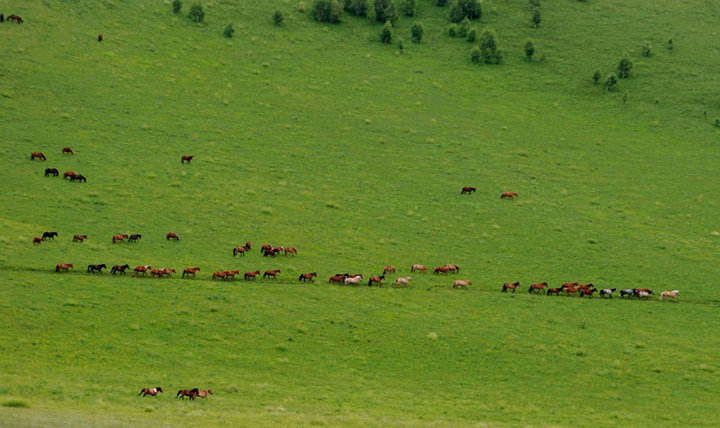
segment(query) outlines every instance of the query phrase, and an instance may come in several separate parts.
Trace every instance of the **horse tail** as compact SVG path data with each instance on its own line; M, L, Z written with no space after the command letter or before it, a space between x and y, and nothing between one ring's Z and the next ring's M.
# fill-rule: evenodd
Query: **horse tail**
M143 391L142 389L138 395L142 395L143 393L144 392L145 392L144 388Z

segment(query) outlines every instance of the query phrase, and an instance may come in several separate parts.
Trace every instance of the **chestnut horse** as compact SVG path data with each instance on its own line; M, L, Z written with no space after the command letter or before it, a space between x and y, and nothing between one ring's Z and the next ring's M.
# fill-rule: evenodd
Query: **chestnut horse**
M455 280L452 285L452 288L464 288L466 289L468 285L472 285L472 284L471 280Z
M46 161L46 158L44 154L40 152L32 152L30 156L30 160L39 159L43 161Z
M329 280L329 284L343 284L345 279L350 275L348 274L338 274L331 276Z
M73 242L78 242L82 243L83 241L87 239L87 235L74 235L73 240Z
M112 239L113 244L114 244L118 242L124 242L125 239L128 239L129 235L127 234L117 234L119 235L114 235Z
M128 263L124 265L114 265L111 269L111 274L113 274L113 275L117 273L124 274L126 274L126 271L129 267Z
M163 392L163 389L160 387L157 387L153 388L146 388L142 389L140 393L137 395L141 395L144 397L148 395L153 396L157 396L157 394Z
M293 247L285 247L284 250L284 255L288 255L291 254L296 255L297 253L297 249Z
M385 266L383 273L383 275L391 272L394 273L396 272L396 270L393 266L387 265L389 266Z
M62 149L62 153L64 154L68 153L66 154L74 155L74 154L73 150L69 147L65 147Z
M199 397L205 399L206 399L208 395L212 395L213 393L212 389L207 389L209 390L199 390L197 393L197 397Z
M226 270L224 271L228 278L229 279L234 279L235 275L239 274L239 270Z
M529 293L534 293L532 292L540 293L544 292L544 289L548 286L547 282L543 282L541 283L537 283L531 284L530 288L529 289Z
M62 263L61 264L57 264L56 267L55 272L65 271L66 273L70 268L74 268L74 267L72 263L66 263L68 264Z
M212 280L215 280L216 278L227 279L228 275L227 271L214 271L212 275Z
M514 294L516 290L520 285L520 282L516 282L514 283L506 283L503 285L502 292L506 292L511 289Z
M176 233L170 232L166 235L166 240L170 240L172 239L177 241L179 240L179 236Z
M43 239L41 238L36 237L34 238L33 239L33 245L40 245L43 241Z
M460 269L457 265L451 264L447 264L443 267L447 268L447 271L451 273L459 273Z
M183 155L181 158L181 163L183 164L187 162L188 164L194 157L195 156Z
M421 271L425 273L427 273L427 267L421 264L413 264L411 267L411 273L417 271Z
M44 174L46 177L50 175L57 177L59 175L59 171L55 168L46 168Z
M373 286L373 284L377 284L378 286L382 286L382 281L384 280L385 276L384 274L380 276L371 276L368 283L368 286Z
M261 274L260 273L260 271L250 271L244 273L244 279L247 280L252 279L256 279L257 275Z
M133 275L135 276L141 273L147 275L147 272L153 268L149 265L144 265L146 266L138 266L134 267L133 271Z
M591 298L593 297L593 293L597 291L598 290L594 287L590 288L581 288L580 292L580 296L582 299L582 297L587 295L588 296Z
M503 192L501 195L501 199L507 199L505 198L513 199L519 196L518 193L514 192Z
M246 251L247 251L247 248L243 246L239 246L241 247L235 247L233 250L233 256L236 256L238 253L244 256Z
M66 179L76 177L78 174L76 172L72 171L65 171L63 175L63 179Z
M313 273L301 273L298 279L299 281L308 282L306 281L314 282L314 278L317 277L317 273L315 272L311 272Z
M196 400L195 399L199 392L198 388L194 388L190 390L179 390L177 394L176 393L176 398L179 398L178 397L182 399L187 396L188 397L192 400Z
M665 298L672 298L673 301L676 301L676 298L679 293L679 290L675 290L671 291L663 291L660 296L659 299L662 300Z
M461 195L464 194L471 194L476 191L476 188L472 187L466 187L463 187L461 191Z
M435 268L432 273L435 274L447 274L449 270L447 267L448 266L441 266Z
M194 267L192 268L185 268L182 275L182 278L185 278L187 274L187 276L193 275L191 276L195 277L196 276L196 272L201 270L200 269L199 267Z
M281 273L281 270L279 269L275 269L277 270L268 270L263 273L263 278L269 277L276 278L277 275Z

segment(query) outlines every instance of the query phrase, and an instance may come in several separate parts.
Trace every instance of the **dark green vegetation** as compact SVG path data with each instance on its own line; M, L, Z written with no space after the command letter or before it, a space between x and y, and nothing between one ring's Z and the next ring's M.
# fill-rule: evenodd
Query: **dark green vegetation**
M717 340L719 213L716 118L720 117L718 58L713 55L718 16L711 3L690 7L669 1L608 5L603 2L542 2L542 26L532 29L528 2L484 2L477 32L493 29L504 55L502 65L475 65L469 59L473 43L447 36L449 8L418 0L415 18L398 17L393 34L408 41L415 21L424 24L422 43L406 43L402 56L377 41L383 24L345 12L341 24L317 24L310 6L287 2L205 3L203 23L188 20L189 2L175 15L170 2L1 2L0 12L21 14L25 22L0 24L4 48L0 65L1 157L0 232L0 425L119 424L390 425L431 423L586 426L609 425L717 426L718 345ZM605 286L682 290L677 303L528 296L529 282L547 281L554 285L574 280ZM406 273L411 263L460 265L458 276L415 275L410 289L329 287L326 277L337 272L377 274L389 263ZM195 280L92 276L83 272L90 263L202 268ZM253 283L209 281L214 269L283 269L279 279ZM633 62L631 77L618 83L620 91L607 92L590 78L597 69L606 77L625 56ZM257 250L262 243L297 246L298 256L263 259ZM181 402L173 398L179 388L214 388L207 402ZM83 173L88 183L73 183L42 175L46 166ZM142 233L139 243L112 245L111 236L120 233ZM520 280L524 286L516 296L499 293L501 283ZM157 398L137 398L140 388L162 386L166 392ZM249 255L232 258L232 248L249 240L255 245ZM58 239L33 247L32 237L58 230ZM295 282L301 271L320 274L315 286ZM453 278L472 279L469 291L448 289ZM528 63L522 47L531 37L539 53ZM76 272L54 274L58 262L75 263ZM643 43L667 48L643 57ZM45 152L47 162L28 160L32 151ZM517 200L499 200L502 191L519 192ZM232 39L221 36L229 21L236 28ZM283 26L274 26L273 11L284 13ZM477 193L460 196L461 186L477 186ZM83 244L71 243L72 234L88 234ZM181 166L180 155L195 155L192 162ZM182 238L177 242L164 240L170 230ZM65 145L74 148L74 156L59 153Z

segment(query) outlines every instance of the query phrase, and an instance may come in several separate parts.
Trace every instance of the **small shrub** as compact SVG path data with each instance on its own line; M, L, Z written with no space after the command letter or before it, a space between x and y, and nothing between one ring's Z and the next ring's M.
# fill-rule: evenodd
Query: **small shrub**
M642 56L645 57L649 57L651 54L651 47L649 43L647 42L645 42L642 47Z
M527 40L523 48L526 57L526 61L530 62L531 61L536 49L535 48L533 41L529 39L530 40Z
M367 16L368 7L368 0L345 0L344 5L344 9L349 13L355 16L359 17L363 17Z
M284 21L284 17L281 11L277 10L276 10L273 15L273 19L274 25L279 26L281 26Z
M471 55L471 62L476 63L480 63L481 57L481 52L480 47L476 46L472 48Z
M232 24L228 24L226 28L224 30L223 35L228 38L232 38L234 34L235 30L233 24L231 23Z
M609 74L605 81L605 90L608 91L612 91L616 90L619 84L618 77L614 74Z
M715 118L714 125L716 128L720 128L720 119L716 119Z
M380 39L382 43L386 44L390 44L392 41L392 24L390 20L386 21L380 34Z
M492 30L485 30L482 34L480 40L480 49L483 62L487 64L501 64L503 57L502 51L498 50L495 34Z
M593 73L592 80L593 78L593 82L596 86L598 84L600 79L601 79L601 72L598 70L597 70Z
M339 4L337 0L315 0L311 12L314 19L318 22L338 23L341 21L343 10L342 5Z
M404 43L402 39L398 39L397 46L398 44L398 50L401 55L404 51Z
M180 0L174 0L172 4L173 9L173 13L178 14L181 12L182 6L182 1Z
M467 39L467 41L473 43L477 40L477 30L474 28L468 32Z
M478 0L458 0L451 5L450 16L450 20L453 22L460 22L463 18L467 17L471 20L481 19L482 13L482 9Z
M666 48L670 51L674 50L673 49L673 39L669 39L666 45Z
M539 8L535 8L533 12L533 14L531 20L535 28L538 28L541 21L541 15L540 10Z
M397 21L398 17L398 13L395 5L394 0L375 0L374 5L375 15L377 22L385 22L390 21L392 25Z
M421 42L423 37L424 29L423 25L420 23L416 23L412 25L411 30L411 40L415 43L419 43Z
M306 4L303 2L301 2L297 4L296 9L299 13L303 13L303 15L306 11Z
M451 24L448 28L448 35L451 37L457 37L458 29L458 28L457 24Z
M196 3L192 5L188 15L191 20L196 23L201 23L204 19L205 14L203 6L199 3Z
M627 78L630 74L630 70L632 69L633 65L632 61L629 58L625 57L618 63L617 70L618 68L618 77L623 78Z
M404 16L410 17L415 16L417 9L417 7L416 0L404 0L402 4L401 9Z
M468 17L464 17L460 23L458 27L457 36L463 38L467 37L470 27L470 21Z

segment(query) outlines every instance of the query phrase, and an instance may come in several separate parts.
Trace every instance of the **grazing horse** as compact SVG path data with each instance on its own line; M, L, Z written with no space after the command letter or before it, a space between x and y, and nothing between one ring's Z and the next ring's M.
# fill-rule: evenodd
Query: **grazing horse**
M139 234L133 234L128 237L128 242L134 242L141 239L143 237Z
M55 168L46 168L44 174L46 177L51 175L55 177L56 177L59 175L59 171Z
M547 282L544 282L540 283L532 283L529 289L529 293L540 293L544 292L546 287L548 287L548 286Z
M593 297L593 293L597 291L598 290L594 287L590 288L581 288L580 291L580 296L581 298L585 296L586 295L590 297L591 298Z
M30 156L30 160L39 159L43 161L46 161L46 158L44 154L40 152L32 152Z
M514 283L505 283L502 288L502 292L506 292L505 293L509 290L512 290L513 294L520 285L520 282L516 282Z
M510 198L508 199L513 199L519 196L518 193L514 192L503 192L500 198L503 199Z
M99 34L98 35L98 42L102 42L103 40L103 34L101 33Z
M343 284L345 279L350 275L348 274L338 274L331 276L329 280L329 284Z
M360 285L360 281L362 280L362 275L358 274L359 275L350 276L345 278L344 281L344 285L349 286L347 285L352 285L356 286Z
M170 240L172 239L176 241L180 240L179 239L179 237L176 233L170 232L166 234L166 240Z
M40 245L43 241L43 239L41 238L36 237L34 238L33 239L33 245Z
M238 253L244 256L246 251L247 251L247 248L243 246L239 246L241 247L235 247L233 250L233 256L236 256Z
M263 244L261 248L261 252L263 253L272 248L272 246L268 244Z
M562 292L565 287L564 285L559 288L548 288L546 295L549 296L552 294L559 296L560 292Z
M371 276L368 283L368 286L373 286L373 284L377 284L378 286L382 286L382 282L385 278L385 276L384 274L380 276Z
M125 242L125 238L126 239L130 238L128 234L116 234L118 235L114 235L112 239L113 244L117 243L118 242Z
M276 278L277 275L281 273L281 271L280 269L277 269L273 270L268 270L263 273L263 278L269 277Z
M251 250L251 246L252 246L250 241L247 241L244 246L248 251Z
M153 396L157 396L157 394L163 392L163 389L160 387L157 387L153 388L146 388L142 389L140 393L137 395L141 395L144 397L148 395Z
M7 20L8 22L12 20L14 20L18 23L23 23L23 21L21 17L15 14L13 14L9 16L8 15Z
M43 241L44 240L49 239L53 239L58 236L58 233L56 232L44 232L42 236Z
M74 154L73 150L69 147L65 147L62 149L62 153L65 154L67 154L74 155Z
M187 162L188 163L195 157L193 156L187 155L183 155L181 158L181 163L183 164Z
M427 267L421 264L413 264L411 267L411 273L417 271L421 271L425 273L427 273Z
M63 179L67 179L69 178L71 179L79 174L75 173L77 172L71 171L65 171L63 175Z
M257 275L261 274L260 273L260 271L250 271L244 273L244 279L247 280L252 279L256 279Z
M228 275L228 271L214 271L212 275L212 280L214 280L217 278L227 279Z
M147 272L153 268L149 265L144 265L146 266L138 266L134 267L133 271L133 275L136 276L141 273L147 275Z
M384 275L388 273L396 273L396 269L392 266L388 265L389 266L385 266L383 273L383 275Z
M610 289L601 289L599 293L600 297L603 298L606 296L607 296L610 298L612 298L613 293L617 290L617 288L614 288Z
M620 292L620 296L621 298L625 296L632 297L636 294L636 289L621 289Z
M98 273L102 274L102 269L108 267L104 264L90 264L89 266L88 264L87 272L90 273Z
M290 254L297 255L297 249L294 247L285 247L284 250L284 255L288 255Z
M124 265L114 265L111 269L111 274L113 274L113 275L117 273L124 274L122 275L126 274L126 271L129 267L128 263Z
M446 266L441 266L435 268L432 273L435 274L447 274L449 270Z
M665 298L672 298L673 301L676 301L676 297L679 293L679 290L675 290L671 291L663 291L660 296L659 299L662 300Z
M69 272L67 271L71 268L75 269L72 263L59 263L61 264L57 264L56 267L55 272L59 272L62 271Z
M83 241L87 239L87 235L79 235L75 234L73 238L73 242L78 242L82 243Z
M185 278L187 274L187 276L193 275L191 276L195 277L196 276L196 272L199 271L200 271L200 267L194 267L192 268L185 268L182 275L182 278Z
M212 395L213 393L212 389L207 389L209 390L199 390L197 393L197 397L199 397L205 399L206 399L208 395Z
M413 278L409 276L407 277L401 277L396 279L395 286L396 288L403 287L408 287L409 283L412 279Z
M70 181L73 182L87 182L87 180L85 176L81 174L77 174L71 177L70 176Z
M464 186L461 191L461 195L464 194L471 194L476 191L476 188L474 187L470 187Z
M467 286L472 284L471 280L455 280L452 285L452 288L463 288L467 289Z
M308 282L306 281L314 282L314 278L317 277L317 273L315 272L311 272L313 273L301 273L298 279L299 281Z
M188 397L192 400L196 400L195 399L199 392L198 388L194 388L190 390L179 390L177 394L176 393L176 398L179 398L178 397L182 399L187 396Z

